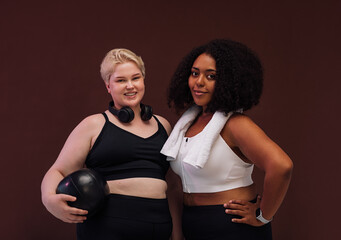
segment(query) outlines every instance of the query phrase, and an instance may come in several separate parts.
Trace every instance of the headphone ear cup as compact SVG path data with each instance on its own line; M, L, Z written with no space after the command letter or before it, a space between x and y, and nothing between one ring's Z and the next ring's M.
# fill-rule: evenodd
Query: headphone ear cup
M122 122L124 123L128 123L132 121L134 118L134 111L129 107L124 107L119 110L115 109L114 107L114 103L112 100L109 104L108 110L114 115ZM144 121L150 120L153 115L152 108L151 106L147 105L145 105L141 103L140 105L141 111L141 119Z
M126 123L127 123L131 122L134 118L134 113L132 109L128 107L124 107L122 108L117 112L117 116L120 121Z
M141 104L140 106L141 110L141 119L144 121L150 120L153 114L152 107L148 105Z

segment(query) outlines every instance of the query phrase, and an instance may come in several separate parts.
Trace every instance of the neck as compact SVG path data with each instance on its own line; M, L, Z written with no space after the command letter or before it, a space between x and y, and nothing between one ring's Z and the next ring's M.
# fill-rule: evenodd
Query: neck
M203 112L200 112L194 122L197 122L195 123L206 125L211 119L213 115L214 114L210 112L206 112L202 111Z
M212 117L214 113L210 112L206 112L207 107L202 107L202 111L200 112L198 116L204 118L208 117Z

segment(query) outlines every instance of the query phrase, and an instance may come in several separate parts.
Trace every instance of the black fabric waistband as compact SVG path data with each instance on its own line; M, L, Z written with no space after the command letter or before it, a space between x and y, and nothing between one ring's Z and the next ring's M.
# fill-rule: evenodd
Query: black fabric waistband
M101 210L102 214L108 217L124 218L131 219L148 222L156 223L167 222L171 221L171 218L168 205L168 199L155 199L124 195L116 194L111 194L107 196L107 201L104 208Z

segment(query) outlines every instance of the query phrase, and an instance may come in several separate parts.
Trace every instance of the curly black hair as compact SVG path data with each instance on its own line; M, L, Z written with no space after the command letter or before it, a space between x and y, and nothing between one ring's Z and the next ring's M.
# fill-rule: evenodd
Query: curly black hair
M263 82L263 69L260 61L258 57L253 51L243 44L238 42L226 39L216 39L194 49L182 59L172 77L168 90L168 107L174 106L177 112L189 108L194 102L188 84L188 79L191 73L191 69L194 62L199 55L206 53L215 59L216 63L216 80L214 93L210 102L207 107L207 112L222 111L226 113L240 109L247 110L253 106L258 104L262 92Z

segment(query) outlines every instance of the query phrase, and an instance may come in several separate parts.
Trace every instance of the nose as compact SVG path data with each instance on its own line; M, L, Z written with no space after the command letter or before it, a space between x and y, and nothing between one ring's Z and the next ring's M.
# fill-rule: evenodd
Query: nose
M133 85L131 81L127 81L126 88L133 88Z
M196 81L196 85L199 86L203 86L204 84L204 77L201 73L197 78Z

